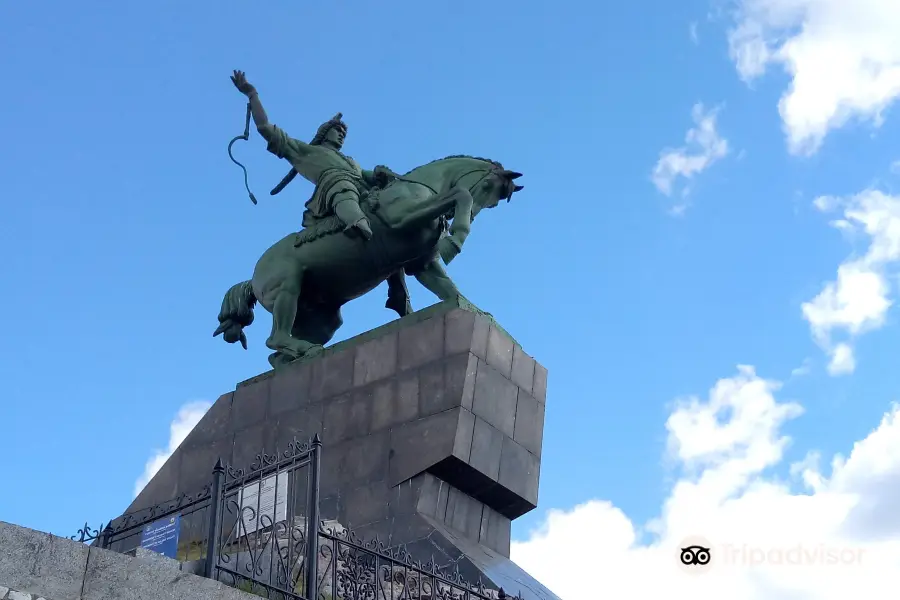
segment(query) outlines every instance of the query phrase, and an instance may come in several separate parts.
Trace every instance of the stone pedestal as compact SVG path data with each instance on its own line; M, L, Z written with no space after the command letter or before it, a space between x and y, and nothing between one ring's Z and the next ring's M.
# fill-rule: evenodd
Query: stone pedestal
M321 481L321 519L335 520L367 539L377 536L391 546L404 544L413 556L426 562L433 555L439 565L457 565L466 579L486 581L527 598L553 599L557 597L509 560L510 521L537 507L547 372L491 319L453 303L443 302L331 347L319 356L243 382L232 392L222 395L129 508L131 512L198 489L209 480L211 467L219 457L238 468L247 467L261 450L274 454L296 437L303 440L319 433L323 443Z

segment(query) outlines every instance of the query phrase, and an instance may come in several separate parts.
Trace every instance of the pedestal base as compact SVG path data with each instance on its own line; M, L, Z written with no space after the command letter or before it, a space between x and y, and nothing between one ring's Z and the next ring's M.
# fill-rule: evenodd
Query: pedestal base
M537 506L547 372L487 316L455 303L441 303L335 345L316 357L252 378L219 399L128 509L139 510L201 487L209 481L212 464L220 457L237 468L247 467L260 451L275 453L294 438L307 439L318 433L323 441L320 518L339 522L367 540L376 536L390 546L405 545L412 556L425 562L433 556L439 566L457 566L469 581L479 580L527 598L550 600L557 598L509 560L510 522Z

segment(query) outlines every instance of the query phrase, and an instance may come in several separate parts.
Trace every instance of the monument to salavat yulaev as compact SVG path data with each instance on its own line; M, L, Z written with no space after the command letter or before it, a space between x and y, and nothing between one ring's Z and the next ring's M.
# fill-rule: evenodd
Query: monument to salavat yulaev
M128 509L138 511L199 488L209 481L212 466L218 459L244 469L260 454L276 453L296 439L322 439L319 518L351 529L362 539L379 539L388 547L402 546L415 558L458 570L464 576L527 598L551 600L557 597L509 560L511 521L536 508L548 373L488 314L476 308L462 295L442 266L460 254L476 216L523 189L515 182L521 175L492 160L460 155L433 161L400 176L382 165L368 172L341 151L347 130L340 113L322 125L309 143L295 139L269 121L257 92L241 71L235 71L231 80L248 101L246 140L251 116L269 151L291 163L291 171L271 193L280 193L297 174L316 185L303 214L301 232L289 234L262 254L250 279L234 285L225 295L214 334L247 347L247 332L259 304L273 315L272 329L266 341L273 370L243 382L220 397ZM402 318L326 348L342 323L341 306L388 281L387 306ZM439 303L414 313L411 309L405 279L409 274L438 298Z

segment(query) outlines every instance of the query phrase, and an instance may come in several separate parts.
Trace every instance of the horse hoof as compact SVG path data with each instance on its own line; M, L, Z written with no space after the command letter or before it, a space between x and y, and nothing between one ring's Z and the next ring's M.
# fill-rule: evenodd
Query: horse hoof
M324 347L320 345L313 345L304 353L303 358L310 358L316 356L324 351Z

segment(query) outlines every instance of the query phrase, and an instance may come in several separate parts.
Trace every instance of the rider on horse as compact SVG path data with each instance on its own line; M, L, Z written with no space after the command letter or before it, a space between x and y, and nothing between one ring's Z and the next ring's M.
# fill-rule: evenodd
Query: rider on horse
M250 112L260 134L267 142L267 149L280 158L286 158L292 165L291 171L271 193L277 195L298 173L316 186L311 198L306 202L302 223L304 230L297 234L296 246L317 237L341 231L356 230L369 240L372 236L371 224L360 208L360 198L374 188L382 188L399 176L385 166L378 166L372 171L364 170L352 159L341 152L347 128L339 113L319 127L315 136L308 144L288 136L282 129L270 123L254 86L248 82L243 71L234 71L231 79L237 89L248 98ZM403 272L399 270L388 279L388 299L385 306L403 316L412 312Z
M246 79L243 73L237 71L232 77L235 86L249 98L254 121L260 134L268 142L267 149L278 157L288 159L293 169L271 193L278 193L298 173L316 186L311 198L306 202L302 224L315 237L339 231L356 230L369 240L372 236L370 222L360 207L360 200L371 188L384 186L397 176L389 169L380 165L373 171L364 170L350 157L341 152L347 129L340 112L321 125L312 141L308 143L292 138L282 129L269 122L255 89Z

